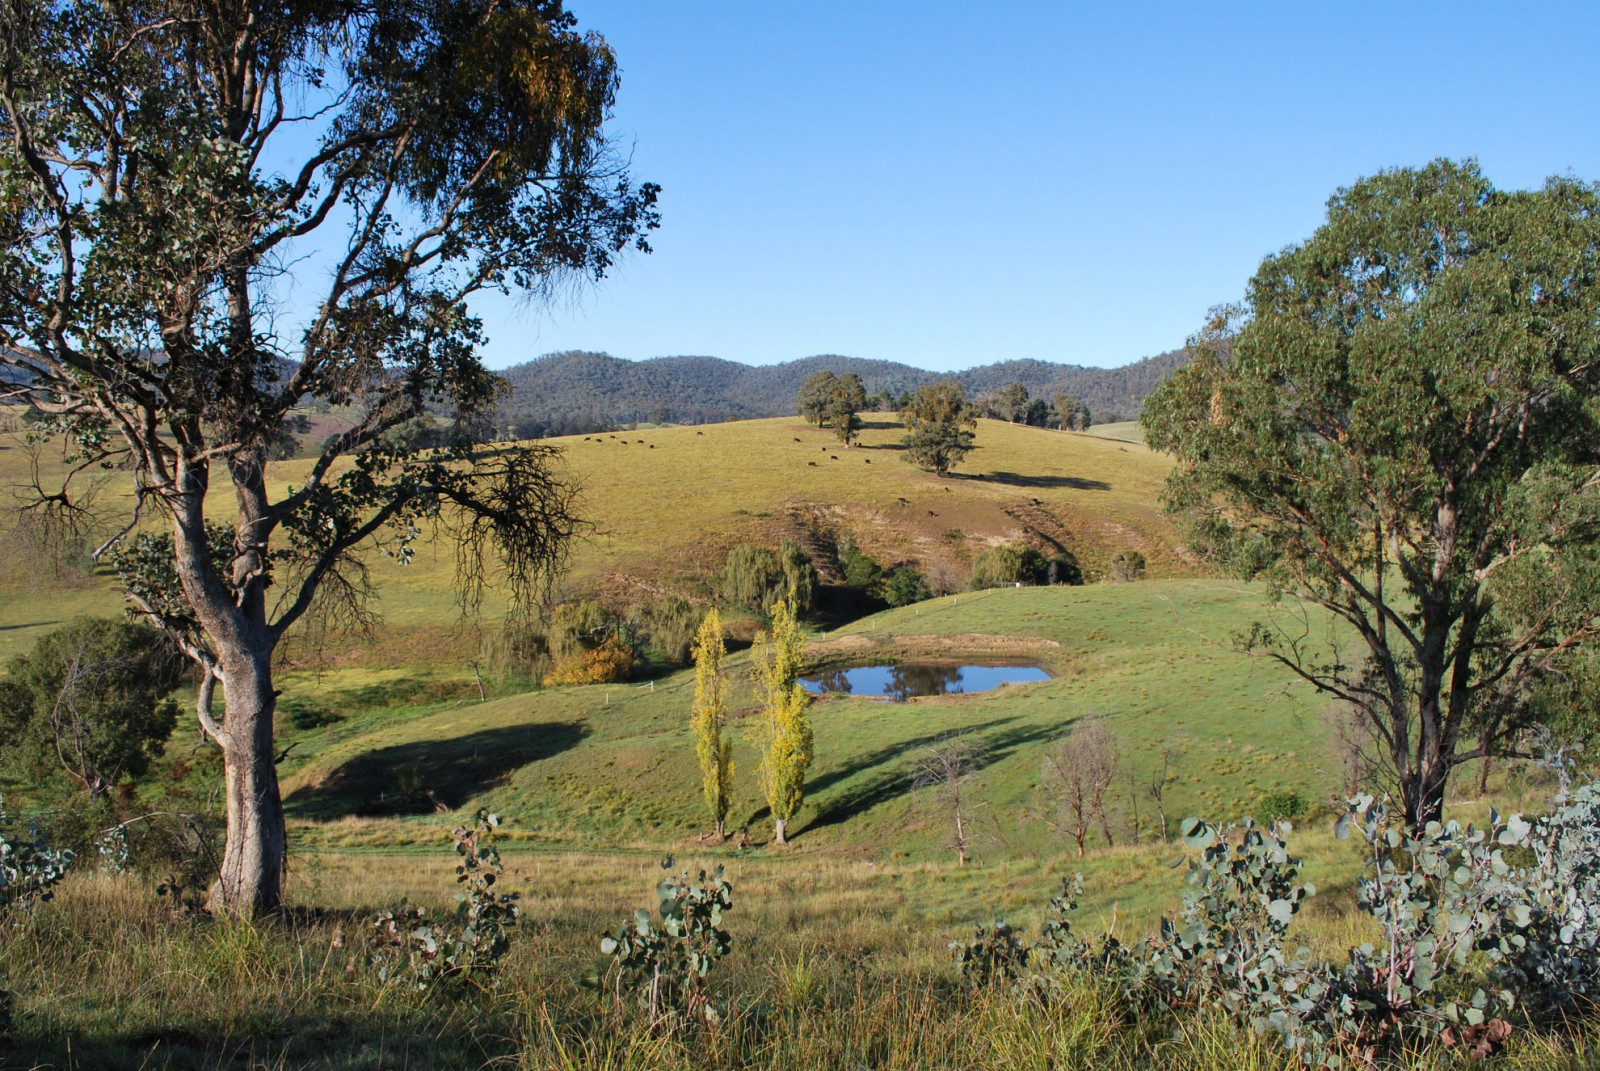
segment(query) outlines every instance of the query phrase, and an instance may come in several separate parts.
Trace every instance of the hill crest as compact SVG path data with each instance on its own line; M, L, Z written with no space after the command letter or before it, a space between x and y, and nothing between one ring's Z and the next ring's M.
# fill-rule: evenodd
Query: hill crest
M1188 360L1186 351L1174 350L1118 368L1104 369L1026 359L998 362L952 373L939 373L891 361L823 354L772 365L754 366L711 356L682 355L632 361L597 352L575 350L548 354L499 372L512 385L512 394L500 407L499 423L516 429L518 437L581 433L637 423L703 423L793 415L796 397L807 376L822 370L859 375L868 391L900 393L947 377L959 380L970 397L1021 381L1033 396L1074 395L1090 408L1098 422L1136 418L1146 396L1172 371Z

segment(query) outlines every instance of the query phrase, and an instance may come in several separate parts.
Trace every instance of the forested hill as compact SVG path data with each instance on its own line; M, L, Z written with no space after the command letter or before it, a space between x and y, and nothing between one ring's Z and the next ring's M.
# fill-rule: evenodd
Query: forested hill
M796 412L796 397L805 379L819 370L859 374L869 393L887 390L898 393L946 376L899 363L822 354L776 365L752 366L712 357L667 357L634 362L592 352L570 351L548 355L502 371L515 393L501 405L499 425L516 427L520 435L567 434L638 422L702 422L779 416ZM1006 361L955 373L970 397L1021 381L1033 396L1050 397L1059 392L1075 395L1088 406L1097 422L1135 418L1145 397L1188 356L1178 349L1110 370L1032 360Z

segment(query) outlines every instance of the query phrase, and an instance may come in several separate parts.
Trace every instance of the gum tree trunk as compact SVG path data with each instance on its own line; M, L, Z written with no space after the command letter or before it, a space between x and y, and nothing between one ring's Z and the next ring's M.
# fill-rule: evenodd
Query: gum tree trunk
M281 908L282 881L286 860L286 832L277 776L272 732L275 701L268 651L224 662L225 719L224 774L227 809L227 837L219 876L211 891L208 905L214 913L250 917L273 913Z
M244 458L231 463L231 480L239 508L227 576L215 566L202 510L210 475L205 464L184 464L178 476L187 493L175 511L174 540L177 577L205 635L205 643L193 648L206 676L198 706L201 725L223 751L227 833L218 877L210 891L207 908L214 914L248 918L274 913L282 907L282 883L286 857L286 834L273 747L276 694L272 677L272 657L279 638L278 630L268 623L265 594L268 574L265 558L270 532L262 465L257 458ZM219 724L212 716L211 699L214 679L221 679L225 710Z

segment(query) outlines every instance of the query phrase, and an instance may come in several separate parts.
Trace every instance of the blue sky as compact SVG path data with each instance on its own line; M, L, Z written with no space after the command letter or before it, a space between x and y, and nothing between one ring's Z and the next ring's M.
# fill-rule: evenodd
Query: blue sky
M602 284L542 311L499 300L480 304L492 337L485 357L495 368L560 349L598 349L626 358L698 353L761 364L827 352L896 360L941 371L1019 357L1113 367L1181 344L1211 305L1236 298L1262 256L1310 234L1331 191L1382 168L1473 154L1500 187L1531 187L1557 171L1599 180L1600 4L1153 4L814 2L790 5L757 0L569 0L584 26L605 34L619 54L624 76L613 130L631 149L635 176L663 184L663 224L652 256L632 258Z

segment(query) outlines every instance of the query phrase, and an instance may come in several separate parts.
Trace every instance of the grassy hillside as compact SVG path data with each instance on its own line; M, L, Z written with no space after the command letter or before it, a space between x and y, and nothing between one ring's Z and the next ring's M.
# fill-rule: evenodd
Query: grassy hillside
M1137 421L1121 421L1092 426L1086 433L1093 436L1115 440L1126 443L1134 443L1142 445L1144 441L1142 429Z
M1138 583L961 594L878 615L815 640L813 658L883 660L901 652L1026 657L1045 665L1055 679L980 696L946 697L899 705L858 698L830 698L816 703L817 759L800 828L805 847L875 859L937 860L946 837L939 816L910 793L910 766L929 744L953 733L969 733L990 752L980 785L993 835L981 855L996 859L1052 849L1054 834L1036 789L1044 750L1083 717L1103 717L1123 743L1125 776L1114 791L1121 829L1147 822L1149 803L1140 789L1167 750L1172 768L1169 819L1185 811L1241 814L1266 794L1293 790L1315 799L1330 788L1318 702L1265 663L1233 654L1226 637L1263 608L1257 593L1194 578L1154 500L1167 464L1139 444L986 421L960 474L942 480L900 461L898 425L872 422L850 450L798 421L777 418L701 428L675 427L559 441L599 533L576 549L568 585L626 596L671 589L694 596L710 593L727 547L741 540L799 539L821 557L845 535L886 564L910 560L948 587L961 587L973 554L994 543L1018 539L1075 552L1091 574L1126 545L1144 550L1154 579ZM409 568L375 564L387 627L381 638L298 669L294 649L283 674L280 733L290 751L282 766L288 806L307 844L398 845L436 837L435 807L467 808L490 801L514 819L514 835L547 846L657 849L691 840L703 827L692 748L685 727L690 680L684 672L646 684L549 689L479 701L468 663L478 643L453 606L451 555L430 545ZM119 610L111 578L98 574L75 588L7 581L0 604L0 655L8 655L71 614ZM753 777L759 758L740 740L737 820L764 829ZM309 462L275 464L272 478L294 484ZM0 464L16 465L22 450L0 451Z
M901 426L887 419L870 421L858 445L844 450L830 434L791 417L689 428L673 427L548 441L564 449L565 467L585 487L581 510L598 525L593 538L577 546L567 582L572 589L601 587L624 601L664 587L695 596L709 594L728 548L740 541L796 538L821 556L844 534L885 564L912 560L948 590L964 587L973 554L994 543L1026 538L1042 549L1070 549L1092 575L1124 546L1144 551L1153 577L1192 575L1194 568L1182 558L1154 500L1168 463L1139 445L990 421L980 422L977 449L956 474L943 480L900 461ZM14 564L0 580L0 660L75 612L116 612L121 606L104 571L77 585L45 584ZM378 559L372 572L381 596L378 608L392 628L436 631L455 620L452 549L428 543L406 569ZM27 451L11 439L0 443L0 487L18 486L27 478ZM311 461L274 463L271 478L287 486L301 482ZM127 502L125 476L111 474L101 500L114 508ZM212 492L219 518L232 504L226 487ZM46 478L60 464L42 458ZM490 619L503 607L488 605Z
M957 986L947 944L999 916L1035 932L1064 872L1085 874L1080 925L1133 939L1176 910L1185 887L1147 789L1164 765L1167 826L1192 813L1226 820L1259 810L1265 796L1298 793L1309 805L1293 843L1319 893L1295 921L1296 937L1329 954L1372 936L1352 894L1360 847L1333 838L1317 802L1342 787L1322 720L1325 702L1271 663L1234 652L1229 636L1274 609L1257 589L1195 575L1154 503L1166 465L1137 442L984 422L965 473L943 481L898 462L895 426L869 426L862 446L843 451L819 431L784 419L581 438L562 444L601 533L577 550L568 584L614 592L707 591L729 544L799 537L820 554L846 534L886 564L905 559L959 582L981 547L1018 538L1071 550L1093 571L1126 545L1146 552L1151 580L960 593L881 613L810 637L809 660L829 666L917 657L1036 662L1052 675L1044 682L898 704L857 697L826 697L811 705L817 752L790 848L773 848L743 723L751 711L747 652L734 653L735 827L750 822L751 847L711 843L687 721L693 675L684 671L633 684L480 693L466 662L477 640L453 611L447 549L430 546L412 568L377 567L388 624L378 639L305 662L293 651L280 676L279 767L291 829L287 926L176 921L149 878L78 867L55 902L0 934L1 983L14 991L17 1028L0 1064L23 1066L368 1068L990 1068L1289 1068L1280 1050L1203 1013L1131 1022L1107 1011L1089 982L1049 1006L1012 1002L1004 988L968 996ZM603 932L648 902L666 856L692 868L722 864L735 887L734 951L712 981L731 1025L684 1041L627 1023L577 984ZM448 915L457 886L445 834L479 805L502 814L508 887L526 908L498 989L454 1001L377 979L365 944L373 913L407 902ZM1092 834L1088 858L1078 858L1041 783L1045 755L1086 718L1101 718L1119 742L1120 771L1108 795L1114 847ZM15 562L0 586L0 656L77 612L115 613L120 603L104 574L70 585L41 583ZM958 868L949 847L950 813L933 791L913 789L912 766L931 747L958 736L982 744L988 758L965 790L974 862ZM197 807L218 785L217 757L184 723L138 798L139 810ZM1592 1067L1592 1053L1540 1035L1519 1032L1511 1045L1515 1068ZM15 481L21 452L0 450L0 473ZM305 462L275 465L273 478L296 482ZM1419 1052L1408 1068L1446 1066L1434 1052Z
M988 810L992 835L980 854L990 861L1061 849L1046 802L1037 789L1044 751L1083 718L1101 717L1120 740L1124 763L1113 797L1117 835L1127 837L1137 817L1153 837L1153 814L1143 788L1169 751L1169 819L1196 812L1229 817L1246 813L1267 794L1295 790L1311 801L1334 791L1338 776L1327 759L1320 701L1267 663L1234 654L1226 645L1227 632L1264 610L1259 594L1206 580L1045 589L1010 589L949 597L878 615L812 641L811 658L870 662L907 654L977 657L1002 655L1039 662L1054 679L975 695L928 698L900 704L855 697L824 698L812 706L817 755L798 829L804 848L881 861L942 859L948 831L936 805L911 790L911 766L930 744L963 733L986 746L990 760L971 792ZM706 828L687 717L693 675L686 671L651 683L547 689L483 703L451 697L427 707L361 715L327 727L285 734L299 744L284 768L288 807L309 840L330 845L424 843L438 836L437 801L461 809L491 804L512 820L511 835L540 845L658 850L688 843ZM754 776L758 757L735 731L739 775L733 826L750 820L759 839L765 828ZM290 677L286 701L292 708L312 692L337 697L331 681ZM750 707L743 687L734 696L740 716ZM742 654L732 661L741 680L746 662Z

